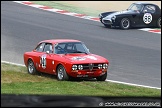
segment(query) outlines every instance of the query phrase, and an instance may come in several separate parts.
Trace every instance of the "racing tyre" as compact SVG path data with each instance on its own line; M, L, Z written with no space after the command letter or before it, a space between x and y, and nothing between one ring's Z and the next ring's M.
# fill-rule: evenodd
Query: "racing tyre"
M160 17L157 22L158 29L159 28L161 28L161 17Z
M120 24L121 29L124 29L125 30L130 28L130 20L127 18L123 18L120 23Z
M65 68L61 65L59 65L57 69L57 80L61 81L65 81L69 80L69 77L66 72Z
M98 82L99 81L105 81L107 77L107 71L105 74L96 78Z
M30 74L35 75L37 72L33 62L30 58L28 61L28 66L27 67L29 75Z

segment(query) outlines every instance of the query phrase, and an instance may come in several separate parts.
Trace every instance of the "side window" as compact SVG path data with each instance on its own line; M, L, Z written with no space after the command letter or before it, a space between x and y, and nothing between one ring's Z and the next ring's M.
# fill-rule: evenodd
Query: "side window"
M46 44L45 45L43 52L49 51L49 53L52 53L53 49L52 51L52 44L48 43Z
M155 6L151 5L146 5L144 8L143 12L151 13L155 13Z
M43 52L43 50L45 43L41 43L34 49L39 52Z

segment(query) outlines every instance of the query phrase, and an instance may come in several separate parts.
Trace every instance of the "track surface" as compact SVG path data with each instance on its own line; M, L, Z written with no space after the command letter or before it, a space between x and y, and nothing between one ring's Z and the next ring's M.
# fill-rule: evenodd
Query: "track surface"
M143 85L155 87L161 87L161 35L138 30L134 29L127 30L113 29L108 29L104 27L101 23L84 19L59 14L45 11L19 4L9 1L2 1L1 4L1 60L23 64L23 53L27 51L31 51L36 45L40 41L45 39L66 38L77 39L83 41L87 46L90 50L90 52L103 56L110 61L110 66L108 71L108 75L107 79Z

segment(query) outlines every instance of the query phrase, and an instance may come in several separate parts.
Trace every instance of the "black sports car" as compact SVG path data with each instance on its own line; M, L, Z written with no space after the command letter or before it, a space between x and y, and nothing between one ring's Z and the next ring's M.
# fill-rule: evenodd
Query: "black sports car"
M128 29L132 27L156 27L161 28L161 10L157 5L149 3L132 3L127 10L123 11L118 11L106 12L99 14L99 18L102 24L104 24L105 27L112 28L120 27L122 29Z

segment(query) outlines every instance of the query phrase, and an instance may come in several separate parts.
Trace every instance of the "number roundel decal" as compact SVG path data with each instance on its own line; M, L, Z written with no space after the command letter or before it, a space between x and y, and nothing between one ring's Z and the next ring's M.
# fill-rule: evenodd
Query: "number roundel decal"
M43 69L44 68L45 70L46 66L46 55L42 55L40 59L40 63Z
M147 24L151 23L152 19L152 15L149 13L145 13L143 17L143 20L145 24Z

